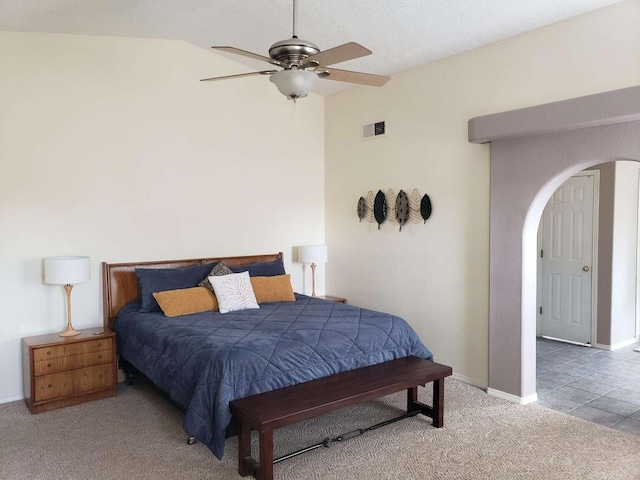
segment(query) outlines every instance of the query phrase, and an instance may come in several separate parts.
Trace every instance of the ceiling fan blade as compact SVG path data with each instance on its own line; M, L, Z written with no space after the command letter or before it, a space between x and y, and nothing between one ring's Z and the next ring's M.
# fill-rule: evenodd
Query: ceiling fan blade
M257 54L247 51L239 49L234 47L224 46L213 46L210 48L214 49L254 59L281 66L281 62L262 55Z
M372 54L372 52L364 47L354 42L350 42L330 49L308 57L304 61L303 65L307 66L324 66L331 65L358 58Z
M265 70L267 71L252 72L248 73L240 74L225 76L209 78L200 80L201 82L212 81L224 80L228 79L244 77L259 75L270 75L277 72L277 70Z
M330 80L338 81L371 86L384 86L390 79L391 77L351 71L331 68L322 68L322 70L316 72L322 78ZM328 75L324 74L325 71Z

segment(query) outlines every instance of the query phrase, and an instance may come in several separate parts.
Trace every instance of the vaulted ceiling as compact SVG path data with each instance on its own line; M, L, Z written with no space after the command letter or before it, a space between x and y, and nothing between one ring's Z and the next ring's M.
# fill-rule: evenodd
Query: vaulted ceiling
M376 0L299 0L299 37L314 42L323 50L351 41L359 43L373 51L373 55L339 64L337 68L389 75L470 50L546 25L616 3L620 0ZM214 45L228 45L266 55L270 45L279 40L290 38L292 33L292 0L5 0L0 3L0 30L175 39L183 40L204 48ZM324 81L317 83L314 92L328 94L347 88L349 84ZM236 56L229 56L245 65L262 70L266 64ZM257 76L241 81L265 81Z

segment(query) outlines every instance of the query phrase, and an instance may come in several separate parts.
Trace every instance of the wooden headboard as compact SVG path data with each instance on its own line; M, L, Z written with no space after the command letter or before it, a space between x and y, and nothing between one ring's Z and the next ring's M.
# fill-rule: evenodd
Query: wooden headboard
M269 254L245 256L176 260L110 264L102 262L104 328L112 330L116 318L121 308L140 296L140 289L137 277L135 273L135 268L181 268L221 261L231 266L239 266L262 262L269 262L283 257L283 253Z

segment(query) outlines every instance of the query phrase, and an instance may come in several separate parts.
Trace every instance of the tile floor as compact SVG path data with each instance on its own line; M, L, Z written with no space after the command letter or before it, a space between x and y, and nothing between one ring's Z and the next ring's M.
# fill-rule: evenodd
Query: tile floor
M640 345L636 344L614 351L605 351L594 348L584 347L538 338L537 343L537 391L540 405L622 431L640 436L640 353L633 350Z

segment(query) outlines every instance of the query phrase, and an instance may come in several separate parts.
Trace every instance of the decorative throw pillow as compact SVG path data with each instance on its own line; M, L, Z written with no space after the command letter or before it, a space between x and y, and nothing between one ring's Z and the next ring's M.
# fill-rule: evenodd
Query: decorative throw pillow
M248 272L241 273L232 274L221 276L210 276L209 280L213 288L218 301L220 314L240 310L260 308L255 297Z
M208 311L214 311L218 310L218 303L216 298L212 291L210 291L203 287L194 287L192 288L182 289L152 293L166 317L172 317Z
M222 276L227 275L233 273L226 264L222 262L218 262L209 273L207 277L197 285L201 287L204 287L213 292L213 287L209 281L208 276Z
M197 286L199 282L203 280L215 265L212 263L185 268L171 269L136 268L135 271L139 282L141 294L141 307L140 311L146 312L161 311L156 299L153 297L153 293L171 290L188 288Z
M274 276L286 274L283 263L282 258L278 258L271 262L264 262L246 265L236 266L230 266L229 268L235 273L243 272L247 271L251 277L260 276Z
M291 283L289 274L276 276L263 276L251 277L250 280L256 297L257 303L289 301L296 301Z

